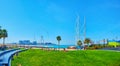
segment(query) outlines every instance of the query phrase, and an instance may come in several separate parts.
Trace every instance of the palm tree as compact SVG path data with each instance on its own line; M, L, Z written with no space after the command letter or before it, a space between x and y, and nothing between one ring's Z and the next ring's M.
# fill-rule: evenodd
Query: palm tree
M0 40L2 37L2 30L0 25Z
M56 38L58 42L58 46L60 46L61 36L57 36Z
M77 45L80 46L82 45L82 41L80 40L78 40Z
M105 43L106 41L107 40L103 39L103 44L105 48Z
M80 40L78 40L77 43L78 46L81 46L82 45L82 41Z
M0 25L0 40L2 37L2 30Z
M90 38L87 38L84 40L84 44L88 44L88 46L91 42Z
M109 42L109 39L106 39L107 44L106 42L107 46Z
M8 34L6 29L3 29L2 32L3 44L4 46L5 42L5 38L8 37Z

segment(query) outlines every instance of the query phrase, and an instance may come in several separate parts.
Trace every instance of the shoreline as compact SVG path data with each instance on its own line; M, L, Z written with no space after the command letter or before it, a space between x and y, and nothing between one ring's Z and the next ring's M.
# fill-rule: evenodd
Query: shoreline
M30 49L35 49L48 50L53 50L66 51L76 51L78 49L74 49L62 48L57 49L59 48L37 48L35 47Z

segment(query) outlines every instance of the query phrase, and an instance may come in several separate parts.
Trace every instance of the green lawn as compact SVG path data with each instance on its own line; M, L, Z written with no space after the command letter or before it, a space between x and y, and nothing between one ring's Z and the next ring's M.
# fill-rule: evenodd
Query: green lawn
M77 51L70 51L66 52L62 51L45 51L37 49L30 49L32 50L28 50L24 52L22 52L18 55L20 56L15 57L17 56L14 56L14 60L12 60L12 66L20 66L18 65L25 66L120 66L120 52L109 51L93 50L89 50L81 51L83 50L79 51L81 50Z

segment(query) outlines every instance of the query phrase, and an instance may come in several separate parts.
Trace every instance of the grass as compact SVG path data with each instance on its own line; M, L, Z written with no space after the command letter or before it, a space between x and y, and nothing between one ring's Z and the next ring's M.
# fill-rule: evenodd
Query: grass
M12 60L12 66L20 66L18 65L25 66L120 66L120 52L109 51L95 50L90 50L80 51L82 50L76 51L71 51L67 52L61 51L45 51L37 49L31 49L24 52L22 52L18 55L20 56L14 56L14 60Z

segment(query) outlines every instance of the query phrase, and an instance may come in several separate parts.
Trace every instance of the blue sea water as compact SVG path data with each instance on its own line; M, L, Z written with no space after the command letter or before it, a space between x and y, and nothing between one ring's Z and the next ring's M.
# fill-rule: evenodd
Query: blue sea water
M55 48L59 48L57 47L62 48L68 48L70 46L76 46L74 45L58 45L60 46L53 44L55 45L46 45L43 44L39 45L28 45L32 47L34 46L35 47L42 47Z

